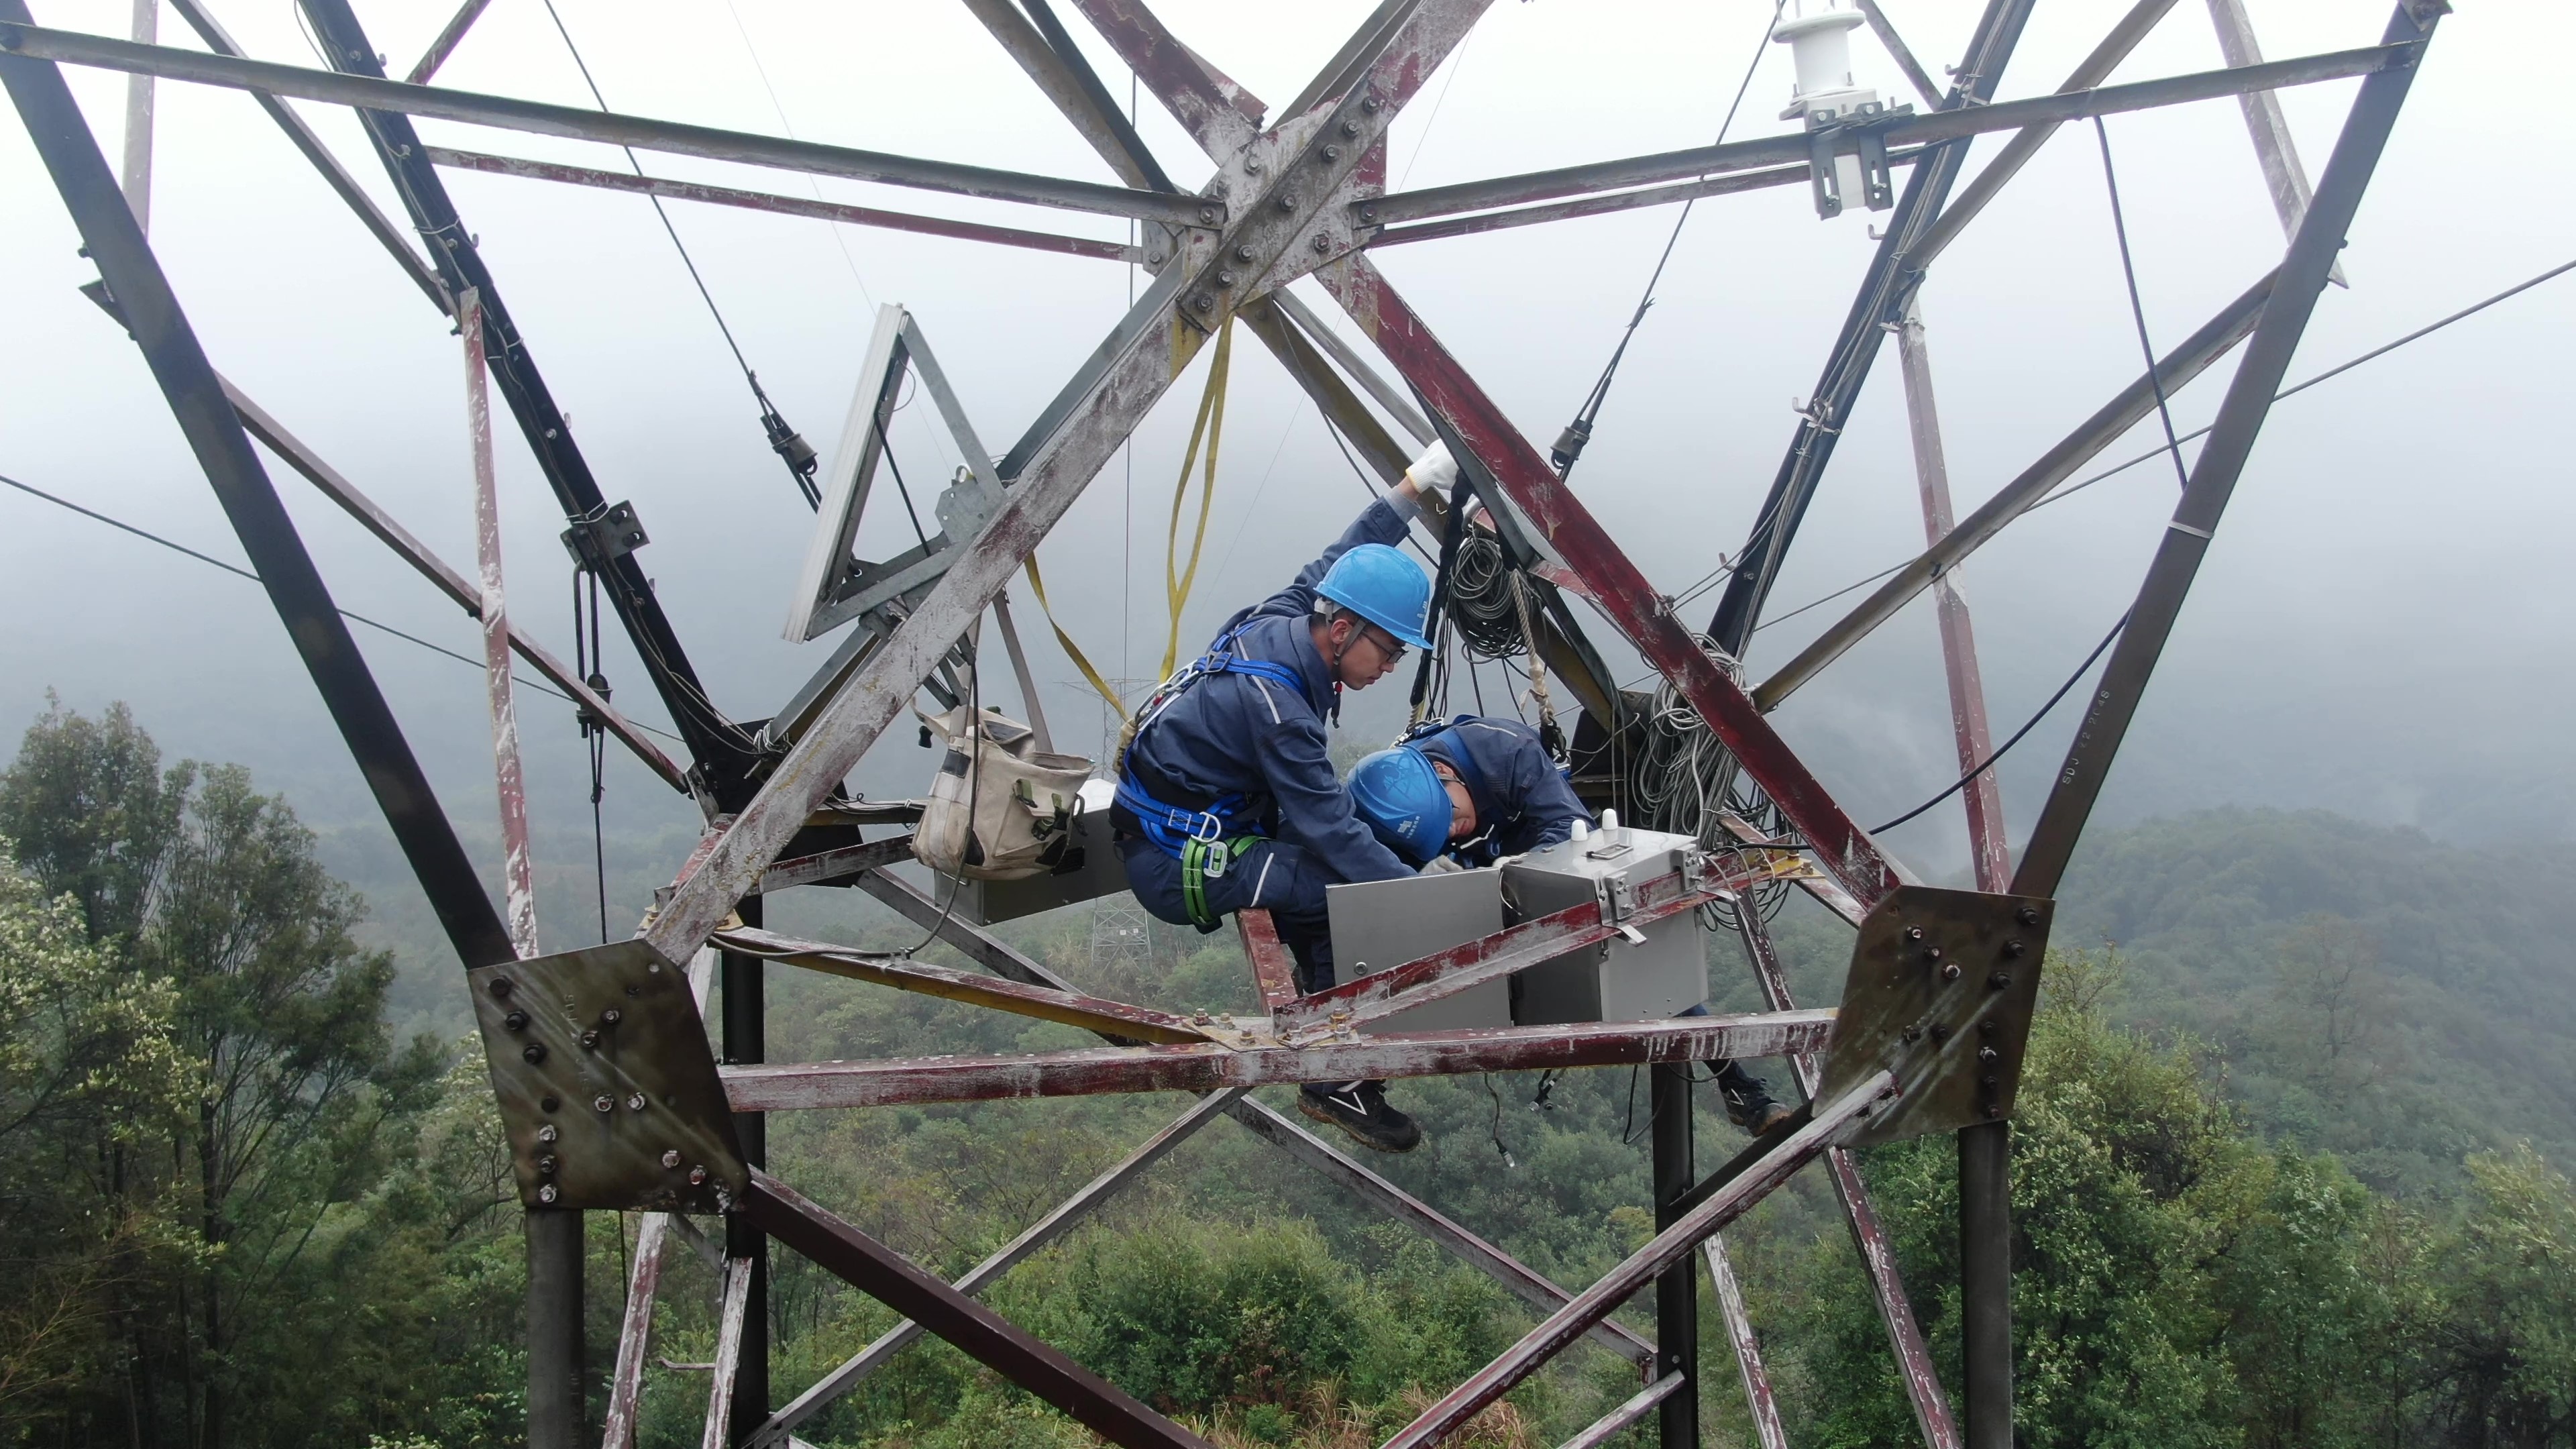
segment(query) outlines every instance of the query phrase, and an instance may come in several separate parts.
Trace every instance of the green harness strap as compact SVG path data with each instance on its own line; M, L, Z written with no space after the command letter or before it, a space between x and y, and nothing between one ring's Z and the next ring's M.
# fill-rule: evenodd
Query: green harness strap
M1223 875L1232 862L1251 847L1260 837L1246 835L1213 842L1191 839L1185 843L1181 856L1183 901L1192 923L1203 931L1215 929L1219 919L1207 909L1204 880Z

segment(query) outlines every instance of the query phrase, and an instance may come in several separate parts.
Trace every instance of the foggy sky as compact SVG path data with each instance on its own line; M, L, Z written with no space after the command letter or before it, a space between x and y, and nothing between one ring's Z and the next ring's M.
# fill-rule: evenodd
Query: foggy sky
M2276 409L2220 532L2103 804L2115 822L2226 801L2325 807L2467 837L2566 835L2576 776L2564 760L2571 492L2561 433L2576 279L2561 279ZM609 498L634 500L655 542L641 555L715 699L740 718L765 716L829 649L777 637L813 519L764 445L744 383L644 199L452 172L447 182ZM459 567L473 562L458 350L442 322L242 93L163 84L152 240L215 364ZM1658 587L1679 592L1740 544L1868 258L1867 215L1817 222L1800 187L1711 200L1691 218L1574 485ZM0 738L40 711L48 687L84 711L125 698L171 754L241 760L322 823L370 828L371 805L258 589L16 494L0 490ZM1114 180L960 5L556 0L610 104L622 111L1085 179ZM1004 449L1122 312L1137 278L1125 266L673 202L670 211L761 383L818 448L837 435L877 303L913 310L992 449ZM2352 288L2328 290L2290 375L2297 380L2576 254L2557 93L2530 58L2567 53L2576 19L2556 6L2471 4L2442 27L2343 255ZM1939 264L1922 295L1958 511L1970 509L2141 370L2092 128L2066 127ZM1395 127L1394 190L1708 142L1770 13L1762 2L1615 6L1498 3ZM73 289L95 273L20 128L0 123L0 471L230 559L240 552L132 345ZM1379 262L1533 440L1553 439L1608 357L1676 213L1669 208L1382 251ZM2025 519L1965 568L1999 738L2036 708L2126 605L2173 501L2171 465L2157 462ZM2282 241L2233 100L2109 121L2149 330L2167 349L2277 260ZM1205 565L1179 632L1183 652L1325 544L1364 491L1295 387L1249 336L1239 345ZM1205 355L1041 551L1061 621L1112 675L1150 675L1162 655L1164 528ZM1920 601L1784 707L1777 720L1865 822L1905 809L1956 775L1932 619ZM1924 541L1892 345L1881 356L1774 597L1775 615L1910 555ZM489 762L479 683L467 668L360 628L357 635L463 832L489 841ZM1369 7L1354 0L1287 6L1165 1L1156 8L1197 49L1274 105L1291 97ZM472 625L281 466L270 470L341 603L473 655ZM555 506L506 418L497 428L514 618L569 658L567 572ZM538 0L499 0L439 83L577 105L590 99ZM540 830L584 829L585 769L566 705L521 695ZM2117 7L2040 4L2000 95L2053 90ZM2384 6L2254 0L2267 56L2376 43ZM1114 220L822 179L828 198L1117 239ZM1060 734L1087 750L1102 718L1021 585L1013 592ZM2182 0L2115 81L2221 65L2200 0ZM1890 14L1928 65L1955 54L1980 7L1965 0L1888 0ZM2014 827L2025 830L2064 745L2070 705L2000 770ZM430 142L623 169L614 149L424 121ZM252 56L314 63L288 4L216 6ZM398 75L446 18L445 0L359 7ZM954 462L925 405L900 415L894 444L922 508ZM2313 179L2357 82L2283 93ZM1791 83L1785 47L1767 46L1730 139L1777 133ZM615 819L685 825L689 807L611 750ZM806 195L803 177L640 152L652 173ZM897 728L856 776L872 794L914 794L929 762ZM390 214L401 210L345 111L302 107ZM1928 871L1963 859L1955 807L1891 839ZM1138 126L1183 186L1210 169L1148 95ZM123 0L49 0L39 23L121 34ZM113 157L125 79L70 71ZM1757 677L1838 613L1828 605L1758 636ZM2174 399L2178 430L2209 420L2234 356ZM663 723L623 642L609 652L619 705ZM883 479L862 542L897 549L910 537ZM1862 83L1914 100L1864 31L1854 42ZM1400 683L1354 702L1349 729L1386 731ZM1078 19L1071 23L1116 92L1126 74ZM2152 446L2153 421L2104 454L2106 464ZM1597 620L1592 635L1631 677L1634 656Z

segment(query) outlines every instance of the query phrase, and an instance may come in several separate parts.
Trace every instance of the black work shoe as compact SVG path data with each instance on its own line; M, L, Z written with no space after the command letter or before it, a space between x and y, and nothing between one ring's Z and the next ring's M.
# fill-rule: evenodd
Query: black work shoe
M1764 1083L1736 1063L1728 1062L1718 1073L1720 1095L1730 1122L1757 1137L1793 1115L1794 1109L1773 1099Z
M1298 1099L1299 1110L1313 1120L1337 1127L1362 1144L1378 1151L1405 1152L1414 1149L1422 1139L1416 1122L1386 1102L1382 1084L1371 1080L1328 1087L1310 1084L1301 1088Z

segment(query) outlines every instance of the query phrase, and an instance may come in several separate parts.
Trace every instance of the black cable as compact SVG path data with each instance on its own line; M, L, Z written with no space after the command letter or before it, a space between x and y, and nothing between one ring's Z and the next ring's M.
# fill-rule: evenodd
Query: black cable
M2009 739L1946 789L1904 814L1870 831L1872 835L1882 834L1917 817L1964 788L1984 773L2036 726L2065 696L2125 628L2130 616L2125 612L2077 669Z
M899 493L919 542L925 551L929 548L927 538L883 425L882 418L871 412L871 426L876 435L880 454L896 481Z
M788 425L763 390L669 216L660 196L647 193L647 198L673 244L761 410L760 418L771 447L788 466L795 484L810 506L819 508L820 493L813 476L819 460L814 450ZM588 88L603 113L611 110L552 0L542 2ZM647 175L631 147L620 146L638 178Z
M2180 485L2188 488L2188 472L2180 457L2179 446L2160 375L2156 353L2149 336L2144 315L2104 120L2098 115L2093 118L2099 142L2111 210L2133 318L2160 419Z
M1654 302L1654 292L1698 199L1692 196L1685 203L1646 284L1630 320L1596 384L1550 452L1561 479L1568 476L1590 438L1593 427L1625 352ZM1755 49L1713 144L1722 144L1770 41L1786 0L1775 0L1774 13Z
M0 483L252 582L262 582L256 573L52 494L2 474ZM375 619L334 606L342 617L483 671L488 669L486 661L454 651ZM512 673L516 684L570 703L579 702L551 685ZM639 723L637 727L677 743L686 743L672 733Z

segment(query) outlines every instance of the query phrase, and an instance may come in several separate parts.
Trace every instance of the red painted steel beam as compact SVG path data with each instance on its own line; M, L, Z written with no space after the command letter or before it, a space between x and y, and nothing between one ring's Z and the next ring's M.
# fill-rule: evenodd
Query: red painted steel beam
M1157 97L1206 153L1220 160L1231 156L1258 135L1266 105L1187 47L1139 0L1073 0L1076 5L1129 66L1146 89Z
M1110 1441L1127 1449L1211 1449L1203 1441L948 1284L927 1273L890 1248L756 1168L736 1211L766 1234L926 1328Z
M1825 1048L1836 1013L1826 1010L1432 1033L1355 1036L1297 1045L1248 1041L1089 1049L1036 1055L965 1056L732 1067L721 1072L734 1111L752 1112L1162 1091L1208 1092L1228 1087L1775 1056Z
M1819 864L1867 908L1905 880L1901 870L1831 797L1721 665L1708 652L1534 449L1368 260L1356 255L1320 272L1327 288L1473 452L1503 491L1584 581L1596 606L1682 694L1814 848Z
M1280 939L1270 912L1258 909L1247 909L1236 914L1238 932L1266 1010L1274 1014L1297 997L1292 957Z
M904 990L1143 1041L1160 1042L1198 1042L1210 1040L1211 1031L1168 1013L1085 995L912 961L908 958L786 937L759 928L719 929L709 940L718 949Z

